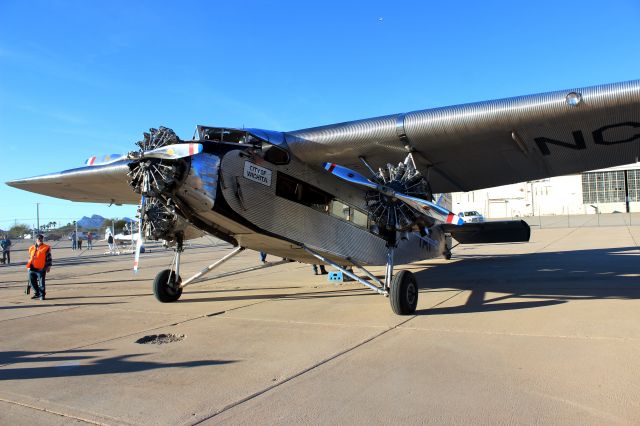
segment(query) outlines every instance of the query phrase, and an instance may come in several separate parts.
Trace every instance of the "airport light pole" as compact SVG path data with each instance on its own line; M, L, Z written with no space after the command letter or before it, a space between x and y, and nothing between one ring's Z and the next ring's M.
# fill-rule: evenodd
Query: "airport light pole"
M532 210L531 213L532 216L535 216L535 204L534 187L534 183L532 180L530 183L531 201Z

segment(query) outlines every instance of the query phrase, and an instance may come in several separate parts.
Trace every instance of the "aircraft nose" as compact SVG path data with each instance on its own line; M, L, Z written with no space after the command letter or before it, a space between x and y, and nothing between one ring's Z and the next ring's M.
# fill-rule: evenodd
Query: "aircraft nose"
M188 175L180 189L180 198L185 202L195 211L210 211L215 203L220 166L220 158L216 155L205 153L200 153L191 157L191 166Z

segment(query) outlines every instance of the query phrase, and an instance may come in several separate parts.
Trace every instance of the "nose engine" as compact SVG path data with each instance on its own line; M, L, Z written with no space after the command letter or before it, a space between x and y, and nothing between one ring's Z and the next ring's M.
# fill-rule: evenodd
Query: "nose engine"
M139 214L143 235L148 239L164 240L171 245L178 239L189 238L186 234L190 226L183 216L188 216L193 209L211 208L215 199L215 191L217 180L217 169L211 171L214 175L213 180L209 173L205 173L208 163L206 159L209 155L202 153L176 158L152 158L141 155L129 164L129 183L135 192L141 195ZM142 153L165 147L184 146L185 142L181 141L170 128L161 127L157 129L150 129L149 133L144 133L144 139L136 143Z

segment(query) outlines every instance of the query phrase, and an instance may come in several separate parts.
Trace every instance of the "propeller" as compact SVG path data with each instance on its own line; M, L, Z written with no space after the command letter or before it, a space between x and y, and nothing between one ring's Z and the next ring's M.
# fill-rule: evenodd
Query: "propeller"
M433 202L402 194L396 192L394 196L407 204L416 210L421 212L430 211L434 212L440 217L442 221L449 224L460 225L464 225L464 220L460 217L447 209Z
M388 204L392 203L396 200L403 202L414 210L422 214L427 214L444 222L456 225L460 225L464 224L464 220L447 209L433 202L397 191L397 189L410 189L414 186L418 185L422 179L418 172L401 162L397 169L390 165L388 167L388 180L381 172L381 176L376 176L375 180L381 180L383 184L373 182L360 174L352 170L334 163L330 163L324 162L323 166L326 170L341 179L371 189L380 193ZM406 216L406 213L399 213Z
M354 171L343 166L338 165L334 163L324 162L323 166L327 171L340 178L347 181L364 186L368 187L368 188L381 191L383 186L372 182L362 175Z
M136 273L139 268L140 255L145 237L156 240L161 239L168 241L175 240L178 216L172 199L180 184L185 179L190 167L189 157L196 155L203 152L203 144L195 142L187 142L180 140L173 130L162 126L158 128L152 128L143 134L143 139L135 143L139 149L125 154L115 154L91 157L84 163L89 166L102 166L126 160L131 160L127 163L129 170L127 174L132 190L141 196L139 210L137 238L133 269Z
M86 160L85 164L90 166L105 165L128 159L131 160L139 160L147 158L152 158L166 160L174 160L198 154L203 151L203 145L199 143L181 143L162 146L154 149L148 150L133 151L126 154L112 154L99 157L93 156Z

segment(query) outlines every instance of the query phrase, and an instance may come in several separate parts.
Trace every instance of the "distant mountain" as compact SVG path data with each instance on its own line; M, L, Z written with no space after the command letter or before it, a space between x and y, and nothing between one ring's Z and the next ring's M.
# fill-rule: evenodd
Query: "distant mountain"
M90 218L85 216L77 222L78 227L85 228L101 228L103 225L106 219L99 215L94 214Z
M94 228L99 229L103 227L110 226L110 222L105 218L99 215L94 214L90 218L85 216L77 222L78 227L81 228L90 229ZM125 217L121 219L128 223L136 222L136 220Z

